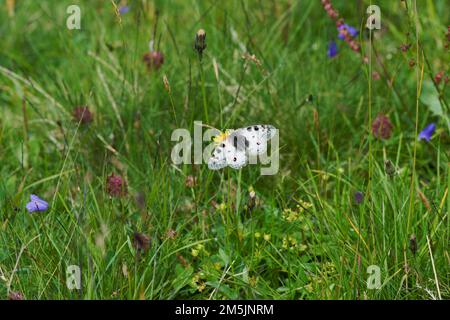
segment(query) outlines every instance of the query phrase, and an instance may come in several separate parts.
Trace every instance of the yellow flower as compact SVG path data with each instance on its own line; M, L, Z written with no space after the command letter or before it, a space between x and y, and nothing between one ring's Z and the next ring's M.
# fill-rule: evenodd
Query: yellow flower
M312 285L312 283L308 283L305 287L306 291L309 291L307 292L311 293L315 290L314 289Z
M258 279L256 276L250 276L249 279L249 283L251 287L256 287L256 286Z
M254 236L256 237L254 238L258 238L257 239L261 237L261 234L259 232L255 232Z
M297 240L290 236L286 236L288 237L284 237L282 241L282 246L285 250L286 249L292 250L297 247Z
M295 209L292 209L288 208L283 210L282 217L285 220L289 222L297 221L301 221L305 218L302 214L304 211L312 207L312 204L308 202L301 200L297 200L298 203Z
M203 281L199 283L197 287L197 290L200 292L202 292L206 287L205 281L204 283Z
M264 234L263 238L264 238L265 241L270 241L271 237L271 235L269 234Z

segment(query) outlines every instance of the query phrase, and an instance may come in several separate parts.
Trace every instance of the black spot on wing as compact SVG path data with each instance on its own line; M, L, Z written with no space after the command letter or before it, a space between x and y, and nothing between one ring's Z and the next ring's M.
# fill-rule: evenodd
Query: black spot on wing
M238 136L234 136L233 139L233 146L236 148L238 148Z

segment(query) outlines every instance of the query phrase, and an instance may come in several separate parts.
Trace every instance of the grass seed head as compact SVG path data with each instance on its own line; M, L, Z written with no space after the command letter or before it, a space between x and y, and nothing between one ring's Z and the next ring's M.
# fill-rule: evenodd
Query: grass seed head
M414 234L412 234L409 240L409 247L411 251L413 254L414 255L416 254L417 250L417 244L416 235Z

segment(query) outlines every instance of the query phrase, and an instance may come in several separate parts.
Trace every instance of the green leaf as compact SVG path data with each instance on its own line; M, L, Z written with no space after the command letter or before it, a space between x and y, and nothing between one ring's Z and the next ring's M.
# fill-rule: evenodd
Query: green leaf
M423 84L422 93L420 97L420 101L425 104L434 115L442 117L444 116L443 109L441 103L439 99L439 94L431 80L426 80Z

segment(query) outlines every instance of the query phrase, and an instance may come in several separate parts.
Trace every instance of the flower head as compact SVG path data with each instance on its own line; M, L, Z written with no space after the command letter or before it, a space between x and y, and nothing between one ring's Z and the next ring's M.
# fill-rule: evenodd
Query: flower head
M427 126L419 133L418 138L420 140L424 139L428 142L429 142L436 129L436 127L435 123L432 123Z
M75 121L82 124L87 124L91 123L93 119L93 115L90 111L87 106L79 106L74 109L73 114L72 114Z
M37 196L33 194L29 196L31 201L28 203L27 203L26 207L30 214L36 211L40 212L45 211L47 210L49 206L47 202L41 199Z
M195 38L194 49L196 50L199 55L200 59L201 59L203 52L206 48L207 47L206 42L206 33L204 29L199 29L196 34Z
M337 27L339 34L338 33L338 38L342 40L345 40L345 34L348 33L352 38L358 35L358 31L353 27L352 27L347 24L342 24Z
M151 51L144 54L143 59L144 62L147 66L148 70L157 70L161 67L164 62L164 55L159 51Z
M125 6L121 6L119 9L120 16L121 15L123 15L129 12L129 6L123 5Z
M354 200L356 204L360 204L362 203L364 199L364 194L360 191L358 191L354 193Z
M383 114L380 114L373 120L372 125L372 133L375 138L380 139L389 139L391 135L393 130L393 126L390 120L387 116Z
M338 53L338 49L337 45L335 41L330 41L328 45L327 54L328 57L331 58L335 57Z
M106 188L107 193L115 197L121 197L127 195L127 184L125 179L118 175L112 174L111 175L107 177L107 181Z
M436 83L436 84L440 84L440 82L441 82L444 75L444 71L443 70L439 71L435 76L434 79Z
M12 301L23 300L24 300L24 297L22 293L20 292L13 291L9 292L8 296L8 300Z

